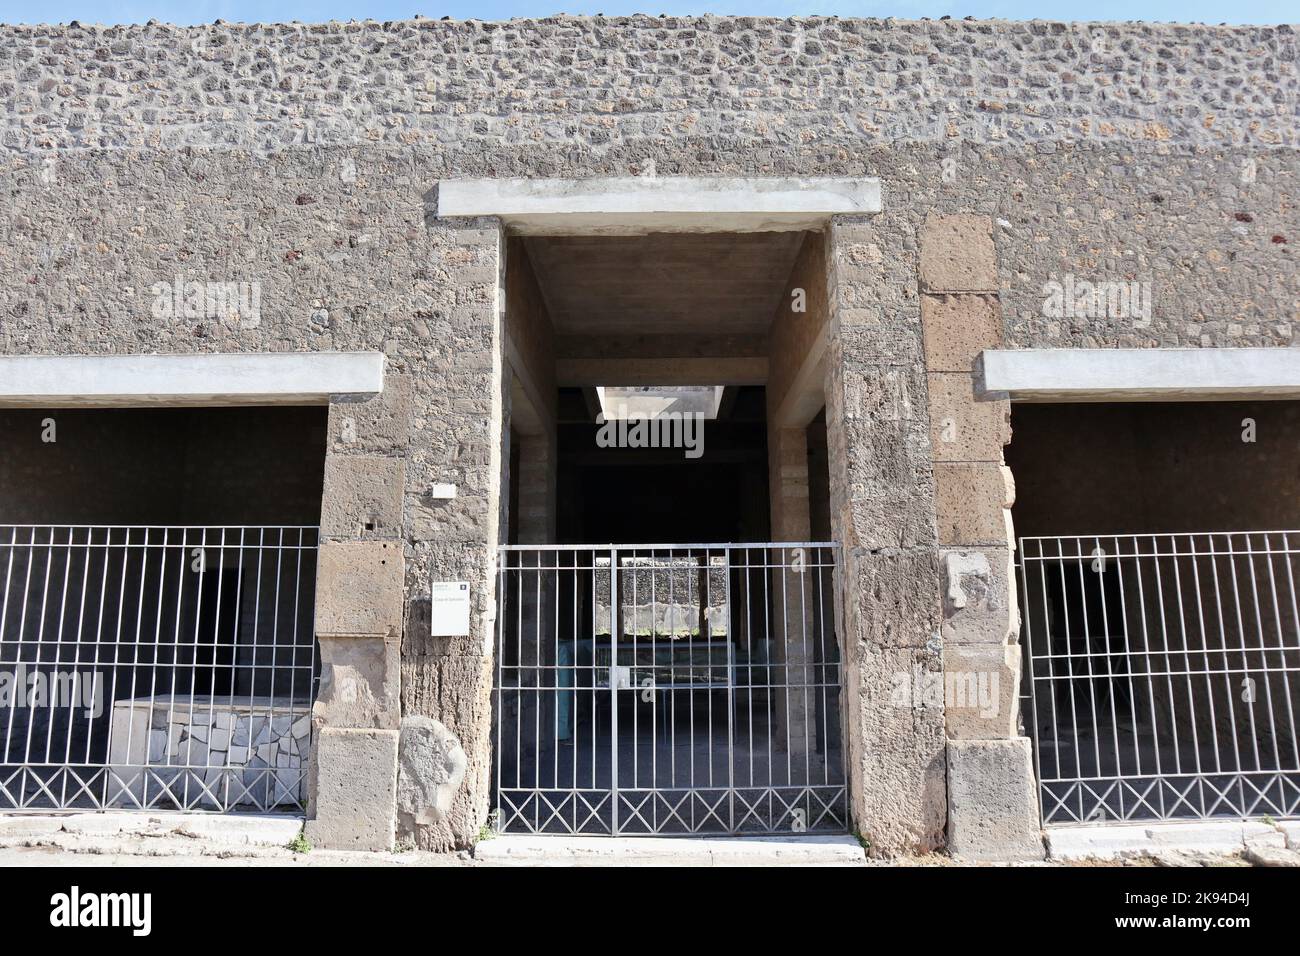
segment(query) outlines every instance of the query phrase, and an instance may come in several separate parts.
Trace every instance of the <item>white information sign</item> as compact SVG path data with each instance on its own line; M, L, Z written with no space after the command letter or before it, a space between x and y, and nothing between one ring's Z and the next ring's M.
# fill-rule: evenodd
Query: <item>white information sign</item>
M434 582L432 586L431 605L431 627L430 634L434 636L470 636L470 594L468 582Z

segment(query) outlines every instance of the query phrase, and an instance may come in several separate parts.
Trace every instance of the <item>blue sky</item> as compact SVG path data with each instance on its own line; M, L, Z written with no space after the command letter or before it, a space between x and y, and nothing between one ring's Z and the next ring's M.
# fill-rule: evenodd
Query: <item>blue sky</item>
M333 19L402 19L414 16L493 19L566 13L735 14L783 16L817 14L823 15L912 18L945 16L986 18L1080 20L1133 20L1220 23L1279 23L1300 21L1295 0L1021 0L760 0L440 0L431 3L424 0L0 0L0 22L23 23L81 21L85 23L143 22L151 18L181 24L205 23L220 18L230 21L321 21Z

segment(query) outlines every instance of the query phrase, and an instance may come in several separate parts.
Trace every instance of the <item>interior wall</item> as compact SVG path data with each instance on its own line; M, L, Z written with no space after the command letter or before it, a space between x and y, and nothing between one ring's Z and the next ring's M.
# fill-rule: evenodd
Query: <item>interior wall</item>
M1300 527L1300 401L1255 402L1050 404L1012 404L1013 438L1005 453L1017 485L1013 516L1016 536L1118 533L1269 530ZM1243 441L1247 420L1254 421L1254 441Z
M0 523L49 524L151 524L155 525L318 524L320 520L327 409L323 407L243 407L235 408L80 409L0 409ZM53 420L55 442L44 441L47 420Z
M825 412L824 408L807 428L809 504L811 541L832 541L828 449Z

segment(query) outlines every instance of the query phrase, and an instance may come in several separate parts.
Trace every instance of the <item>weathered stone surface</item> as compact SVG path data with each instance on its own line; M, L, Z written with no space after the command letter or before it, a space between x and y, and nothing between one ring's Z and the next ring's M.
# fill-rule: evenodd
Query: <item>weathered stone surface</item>
M1300 867L1300 852L1293 850L1271 847L1247 847L1243 853L1243 857L1249 862L1256 866L1267 867Z
M845 550L844 559L846 593L864 601L870 613L855 616L855 629L849 633L853 640L887 647L922 647L933 642L940 624L937 554L929 548L874 550L854 548Z
M930 407L932 446L935 461L1002 461L1002 447L1011 441L1010 402L976 402L973 397L971 376L960 373L932 373L927 375Z
M1006 546L1009 541L1009 509L1013 494L1010 485L1010 473L1004 466L990 462L970 463L936 462L934 467L939 543L944 546Z
M318 732L313 763L318 767L314 797L305 826L306 838L315 846L330 849L389 850L394 846L396 830L396 787L399 731L393 730L373 730L325 728Z
M942 698L924 693L928 675L940 674L939 653L929 648L897 648L863 644L849 648L845 664L846 710L846 739L855 772L849 775L853 817L873 856L887 856L932 850L942 845L946 814L945 773L946 769Z
M493 663L490 657L450 654L444 650L433 657L403 656L403 687L404 709L409 717L413 701L427 701L437 720L459 739L468 759L463 783L456 792L449 812L437 821L415 824L414 840L420 848L439 851L472 845L488 815L492 764L491 697Z
M993 644L950 644L943 647L943 665L945 696L945 722L949 739L1009 739L1019 734L1020 646L1003 643Z
M330 403L328 426L329 451L336 454L400 454L408 448L411 411L412 390L408 373L390 368L386 370L383 390L379 395L366 399L356 399L350 396L335 396Z
M941 585L943 592L943 617L942 635L945 646L955 643L1005 643L1015 640L1019 629L1018 594L1010 550L1005 548L980 549L940 549Z
M461 788L467 766L467 757L458 739L440 722L429 717L409 716L401 720L401 735L399 748L398 817L400 831L404 834L413 834L416 826L441 823L447 819L455 797Z
M1039 821L1030 742L1026 737L1007 740L950 742L947 749L948 771L948 846L954 856L985 861L1030 860L1043 859L1045 851Z
M385 635L318 635L320 651L321 673L318 695L312 710L312 717L327 727L398 729L400 724L400 638L396 633Z
M402 458L332 454L326 456L320 533L325 537L368 538L372 537L391 538L398 537L401 531L405 465Z
M929 216L921 229L921 282L923 291L930 293L969 292L996 292L998 288L998 273L992 231L992 222L988 217L969 215Z
M373 635L386 636L401 634L404 576L404 554L397 543L384 541L346 542L325 541L321 543L318 561L316 631L318 635Z
M921 297L920 307L926 368L930 372L971 373L976 358L982 350L1000 347L1003 341L1003 319L997 297L985 294L954 294L940 295L928 294Z

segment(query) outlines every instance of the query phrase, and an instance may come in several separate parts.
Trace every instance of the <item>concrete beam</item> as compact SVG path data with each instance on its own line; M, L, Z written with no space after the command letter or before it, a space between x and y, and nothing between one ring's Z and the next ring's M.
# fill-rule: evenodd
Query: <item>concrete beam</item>
M764 385L768 376L768 360L764 357L694 357L690 358L596 359L557 359L556 379L559 386L611 386L742 385Z
M1208 348L1204 349L1087 349L983 350L974 366L974 393L982 400L1045 401L1175 401L1284 399L1300 397L1300 349L1276 348Z
M291 353L74 356L0 355L0 406L146 406L264 404L328 404L331 395L375 396L383 390L384 354L376 352L299 352Z
M520 235L640 235L652 232L756 232L820 229L834 214L874 214L882 210L879 179L765 177L754 178L686 177L618 177L587 179L454 179L439 184L437 211L439 217L497 217Z

